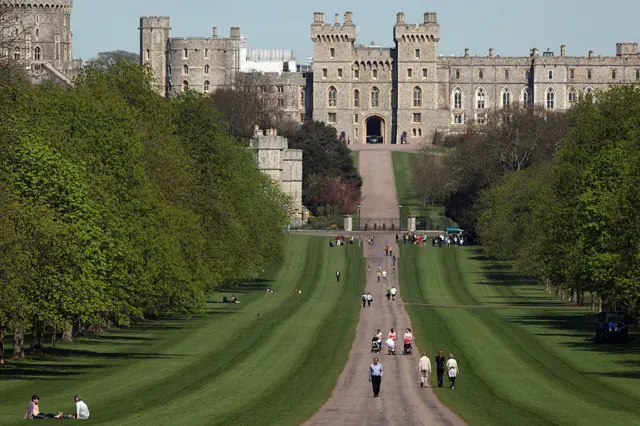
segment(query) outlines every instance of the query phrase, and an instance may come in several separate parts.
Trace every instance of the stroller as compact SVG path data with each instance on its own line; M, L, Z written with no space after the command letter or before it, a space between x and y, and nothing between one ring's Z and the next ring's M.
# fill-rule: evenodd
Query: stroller
M381 351L381 342L376 335L372 339L371 352L373 353L377 353Z
M388 355L396 355L396 350L395 343L392 339L388 339L386 342L386 344L388 347Z
M412 344L409 342L405 342L404 345L404 349L403 353L405 354L409 354L409 356L412 352Z

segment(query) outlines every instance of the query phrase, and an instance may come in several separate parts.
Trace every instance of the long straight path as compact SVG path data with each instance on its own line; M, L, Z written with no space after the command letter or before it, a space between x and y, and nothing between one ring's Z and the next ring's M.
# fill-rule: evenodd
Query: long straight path
M380 354L371 354L371 339L377 329L381 329L385 337L391 328L395 329L400 343L405 329L411 327L410 320L402 301L402 289L397 280L397 273L392 266L392 257L384 255L384 245L391 245L394 254L398 255L398 248L395 242L395 233L380 233L376 235L375 245L371 247L365 245L364 253L368 260L369 269L366 290L374 296L373 306L362 309L355 340L346 366L341 375L330 399L305 425L465 425L463 421L437 400L431 388L421 388L418 370L419 355L417 348L412 355L402 355L402 344L398 345L398 355L387 355L386 346ZM374 356L378 356L383 364L384 374L379 398L374 398L371 385L368 381L368 370ZM400 289L395 301L387 301L385 297L386 288L394 285ZM379 264L388 274L387 282L377 282L376 272ZM352 303L360 303L357 299Z
M398 230L400 214L396 189L392 155L391 150L366 150L359 152L359 170L363 180L360 219L361 230L368 224L368 229L374 229L374 223L380 228L384 223L387 229L391 229L392 223Z

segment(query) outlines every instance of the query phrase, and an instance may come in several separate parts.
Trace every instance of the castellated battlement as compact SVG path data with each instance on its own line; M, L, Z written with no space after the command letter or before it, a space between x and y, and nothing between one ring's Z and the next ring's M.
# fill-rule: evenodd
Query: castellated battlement
M170 29L170 17L166 16L145 16L140 18L140 29L153 29L157 28Z
M63 9L70 13L73 6L73 0L6 0L0 0L0 5L19 8L46 8Z
M335 23L329 24L324 22L324 12L314 12L314 22L311 26L311 37L314 42L346 42L351 43L355 40L357 33L357 29L353 22L353 16L352 12L346 12L344 15L344 23L340 24L340 15L335 13Z
M402 11L397 14L397 22L394 26L394 40L397 42L416 42L420 43L429 42L438 42L440 38L440 28L437 19L437 14L434 12L427 12L423 14L423 23L407 23L405 20L405 15Z

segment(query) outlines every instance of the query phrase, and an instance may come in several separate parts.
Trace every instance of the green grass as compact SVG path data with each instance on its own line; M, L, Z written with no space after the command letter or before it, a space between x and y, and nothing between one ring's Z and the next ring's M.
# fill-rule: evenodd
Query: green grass
M353 160L354 167L357 169L359 165L359 151L351 151L351 156Z
M394 151L392 154L396 186L399 203L402 207L401 212L401 217L402 223L406 225L408 216L426 216L429 224L428 228L432 230L442 230L448 225L455 225L452 221L445 216L444 207L440 205L429 206L423 207L422 197L412 188L412 160L416 154L409 152L404 152Z
M451 249L403 246L400 261L400 283L420 346L433 356L438 349L454 353L461 369L455 390L435 389L437 396L472 425L577 425L638 424L640 414L640 335L628 345L597 345L584 339L594 332L594 314L587 309L568 305L547 294L542 287L513 273L509 265L488 261L477 248ZM464 305L445 307L422 306L418 304Z
M241 304L210 304L208 314L191 319L178 319L149 322L130 330L115 330L70 344L60 344L41 358L0 368L0 424L4 425L21 422L32 392L40 394L42 412L67 411L73 408L71 396L81 394L90 406L93 423L120 425L200 424L277 425L298 424L311 416L329 396L347 359L359 314L357 300L364 289L364 259L358 247L328 248L325 238L290 236L284 265L276 271L265 273L264 281L252 282L234 291ZM341 270L342 279L339 284L335 282L335 269ZM276 289L277 295L264 294L267 287ZM304 294L293 294L293 288L300 288Z

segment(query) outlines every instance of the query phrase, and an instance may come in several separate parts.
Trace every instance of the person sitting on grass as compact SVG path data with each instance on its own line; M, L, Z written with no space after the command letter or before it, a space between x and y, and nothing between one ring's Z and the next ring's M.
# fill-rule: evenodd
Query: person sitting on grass
M74 398L75 403L76 407L76 412L75 416L71 416L71 418L87 420L90 419L90 413L87 405L79 395L75 395Z
M53 414L41 413L39 407L39 396L33 395L29 404L28 409L25 415L24 419L58 419L62 418L63 414L62 412L56 415Z

